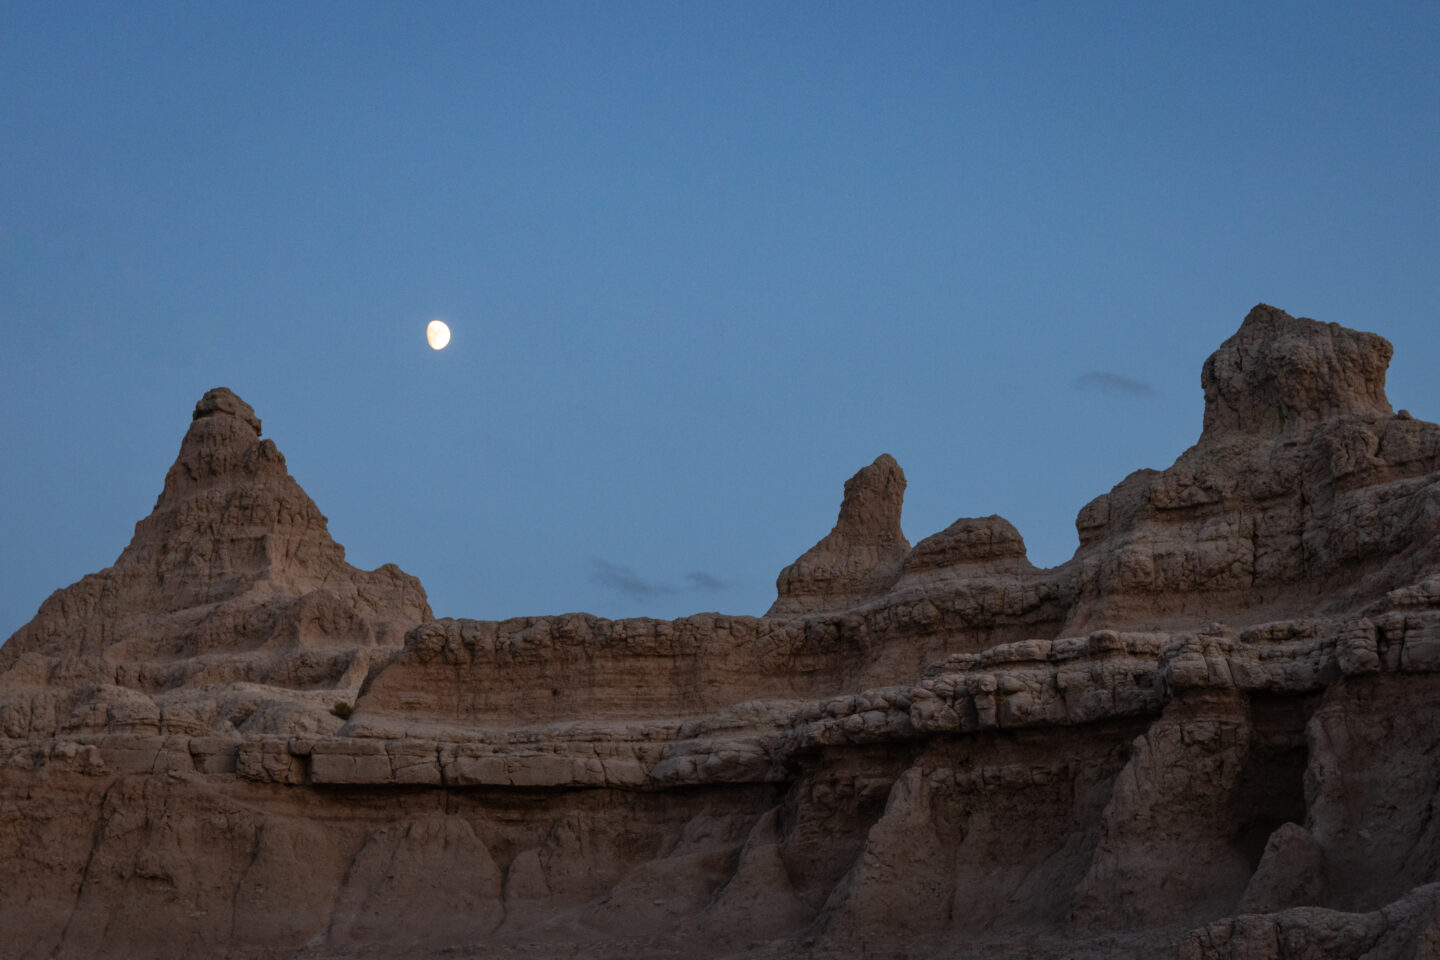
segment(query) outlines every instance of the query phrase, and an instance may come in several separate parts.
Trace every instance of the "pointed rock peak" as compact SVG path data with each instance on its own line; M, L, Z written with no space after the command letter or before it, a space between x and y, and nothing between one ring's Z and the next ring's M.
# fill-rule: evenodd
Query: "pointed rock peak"
M1205 396L1203 443L1232 433L1277 435L1323 421L1350 416L1381 418L1392 414L1385 392L1385 375L1393 351L1389 342L1376 334L1354 331L1336 324L1295 317L1262 303L1251 310L1240 327L1204 364L1201 380Z
M903 471L891 455L883 454L844 483L844 496L836 524L830 533L783 571L777 579L777 599L766 615L793 615L844 609L883 594L895 583L911 547L902 532L900 521L906 483Z
M226 415L238 418L253 428L257 438L261 433L261 420L256 416L252 407L232 391L224 387L217 387L206 392L197 403L191 421L213 416Z
M873 539L887 541L904 539L900 523L906 480L902 469L890 454L882 454L869 465L861 469L845 483L843 499L835 531L868 540Z
M183 440L177 457L166 476L164 486L156 505L156 512L218 486L253 484L262 477L289 482L284 458L272 440L260 440L261 421L247 403L227 388L219 387L206 392L195 406L190 427Z
M260 440L260 420L249 405L223 386L209 391L197 402L192 420L152 513L137 525L135 536L116 564L156 565L159 580L176 593L176 603L211 602L247 589L261 581L308 589L323 582L343 564L344 549L330 538L325 517L287 471L285 459L271 439Z
M326 643L397 644L405 631L431 614L419 581L390 565L368 573L346 564L344 548L330 536L326 517L289 473L284 458L271 439L260 440L261 422L250 406L228 389L218 387L202 396L152 512L136 524L133 538L113 566L54 594L6 647L42 650L55 655L110 653L138 660L247 649L288 637L297 644L320 636Z

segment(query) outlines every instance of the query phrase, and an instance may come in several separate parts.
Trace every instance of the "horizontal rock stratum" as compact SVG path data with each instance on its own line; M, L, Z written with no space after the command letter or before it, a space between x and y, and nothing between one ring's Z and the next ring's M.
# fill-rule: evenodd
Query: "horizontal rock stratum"
M1051 570L1032 566L1016 528L1000 517L964 518L911 546L900 529L904 471L884 454L847 481L836 527L782 572L767 615L610 620L580 614L499 621L434 619L419 581L396 568L354 569L249 406L225 388L202 397L156 505L114 565L52 595L0 652L0 955L17 958L946 957L1424 960L1440 952L1440 426L1391 411L1383 385L1392 347L1382 338L1259 306L1203 366L1204 432L1169 469L1138 471L1080 510L1076 556Z

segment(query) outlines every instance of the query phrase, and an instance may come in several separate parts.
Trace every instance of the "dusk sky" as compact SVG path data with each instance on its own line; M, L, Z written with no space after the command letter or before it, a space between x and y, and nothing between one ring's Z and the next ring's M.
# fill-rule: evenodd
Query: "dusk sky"
M113 562L153 504L201 394L223 384L249 401L356 566L394 562L423 581L437 616L762 614L780 570L832 528L846 477L888 451L909 477L903 528L913 543L964 516L1003 515L1018 526L1037 565L1061 564L1076 550L1075 512L1138 467L1165 468L1200 434L1200 366L1256 302L1382 334L1395 345L1389 399L1427 421L1440 417L1440 3L726 3L126 4L15 2L0 9L0 440L2 448L0 639L23 625L49 593ZM450 323L453 343L435 353L423 336L431 318Z

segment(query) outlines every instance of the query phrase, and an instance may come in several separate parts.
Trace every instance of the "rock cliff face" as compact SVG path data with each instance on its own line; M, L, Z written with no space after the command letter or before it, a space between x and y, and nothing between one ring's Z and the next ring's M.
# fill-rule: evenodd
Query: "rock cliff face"
M0 650L0 941L14 957L375 957L726 956L1169 957L1193 960L1440 957L1440 427L1392 412L1383 392L1390 347L1382 338L1257 307L1203 367L1204 433L1167 471L1138 471L1081 510L1076 557L1055 569L1034 568L1014 527L999 517L963 518L911 548L899 526L904 473L885 455L848 481L836 528L779 575L777 602L763 618L703 614L670 622L568 615L496 622L432 618L420 584L394 567L352 569L248 406L224 389L202 397L155 509L113 567L58 592Z

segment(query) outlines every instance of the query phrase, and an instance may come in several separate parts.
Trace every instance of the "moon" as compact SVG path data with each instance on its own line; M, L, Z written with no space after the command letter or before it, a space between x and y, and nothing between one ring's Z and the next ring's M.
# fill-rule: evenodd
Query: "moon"
M436 351L444 349L449 343L451 339L451 331L447 324L441 320L436 319L429 322L426 329L426 339L430 347Z

